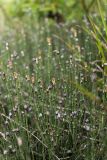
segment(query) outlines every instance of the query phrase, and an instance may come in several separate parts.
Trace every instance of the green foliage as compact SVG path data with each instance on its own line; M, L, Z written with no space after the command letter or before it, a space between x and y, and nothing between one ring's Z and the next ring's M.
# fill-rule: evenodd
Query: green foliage
M83 0L79 0L81 1L75 0L66 0L68 1L62 0L44 0L46 1L40 0L22 0L16 1L18 0L14 0L12 1L6 5L5 6L6 9L8 13L9 14L14 17L22 17L26 15L34 15L38 17L39 18L46 16L47 12L51 10L53 12L58 12L62 14L66 20L77 19L77 20L82 18L84 14L88 15L90 13L96 10L96 8L97 0L92 0L94 1L88 0L89 1ZM103 2L100 3L104 4Z

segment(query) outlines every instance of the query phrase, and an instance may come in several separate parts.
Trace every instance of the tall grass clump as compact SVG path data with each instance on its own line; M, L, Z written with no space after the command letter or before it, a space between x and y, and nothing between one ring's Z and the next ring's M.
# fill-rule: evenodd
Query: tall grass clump
M19 22L14 22L14 26L7 27L5 33L1 33L0 56L0 160L64 160L62 159L71 160L107 160L107 138L106 134L107 130L106 123L107 119L106 110L107 91L105 70L104 66L106 65L106 43L102 40L106 40L106 35L105 30L99 29L100 26L94 23L90 20L91 25L87 22L84 24L88 26L88 33L84 31L80 25L73 24L69 28L66 24L58 25L51 23L46 20L42 24L34 22L34 18L32 19ZM103 17L104 23L104 27L107 25Z

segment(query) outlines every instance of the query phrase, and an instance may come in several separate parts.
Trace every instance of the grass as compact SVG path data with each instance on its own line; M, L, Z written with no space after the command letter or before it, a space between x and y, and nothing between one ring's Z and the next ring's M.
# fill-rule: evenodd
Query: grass
M44 22L42 25L31 21L27 22L22 22L15 24L13 28L12 27L6 28L6 31L1 35L0 54L0 160L65 160L107 160L107 138L106 134L107 130L106 123L107 119L106 116L106 101L107 97L106 75L101 67L102 61L100 51L104 56L104 51L101 47L102 40L98 38L98 33L95 29L95 25L93 23L93 30L90 35L84 31L81 27L74 24L70 27L66 25L56 25ZM89 27L87 31L92 31Z

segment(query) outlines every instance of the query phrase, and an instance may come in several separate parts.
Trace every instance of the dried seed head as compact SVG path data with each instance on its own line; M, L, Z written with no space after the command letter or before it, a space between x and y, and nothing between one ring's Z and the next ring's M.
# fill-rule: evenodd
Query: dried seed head
M15 128L11 130L13 131L11 132L17 132L15 133L19 132L19 128Z
M42 112L41 114L40 112L38 116L39 116L39 118L43 116Z
M3 153L5 155L7 155L8 151L9 150L4 150Z
M51 82L52 82L53 87L56 83L56 81L54 77L53 77Z
M17 137L17 143L19 147L22 146L23 142L21 137Z
M31 83L34 84L35 83L35 79L34 74L31 78Z
M18 73L16 72L13 73L13 78L16 79L18 78Z
M30 81L30 77L31 76L27 75L25 77L27 81Z
M6 43L6 50L10 49L9 48L9 45L7 41Z
M49 46L53 45L52 44L52 40L51 37L48 37L47 40Z
M13 68L13 64L12 60L9 60L7 66L8 68L12 69Z
M6 140L6 135L4 133L0 132L0 137L1 137Z

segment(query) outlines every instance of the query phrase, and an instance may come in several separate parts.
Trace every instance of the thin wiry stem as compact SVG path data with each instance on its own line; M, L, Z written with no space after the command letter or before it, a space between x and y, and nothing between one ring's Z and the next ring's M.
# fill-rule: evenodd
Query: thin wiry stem
M48 146L43 142L36 136L27 129L15 121L11 118L10 119L7 115L6 117L2 112L1 115L3 117L4 117L9 120L13 122L17 125L21 127L19 128L21 128L26 131L32 136L40 142L44 147L48 149L57 160L60 160L60 158L58 158L58 156L54 154L51 150L49 150Z

